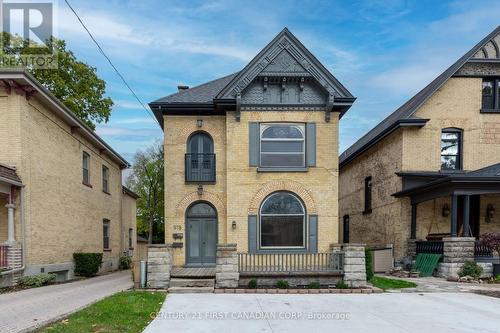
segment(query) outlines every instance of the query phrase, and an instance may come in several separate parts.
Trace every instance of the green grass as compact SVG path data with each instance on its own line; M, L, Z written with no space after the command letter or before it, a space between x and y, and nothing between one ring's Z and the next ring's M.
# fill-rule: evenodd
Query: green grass
M37 332L51 333L56 332L73 333L83 333L87 332L94 333L98 332L101 333L141 332L152 319L150 314L158 312L167 294L158 292L130 291L125 291L106 298L77 312L65 319L42 329Z
M385 278L385 277L374 276L370 281L372 284L374 286L384 290L391 289L412 288L416 287L417 285L415 283L407 281L396 279Z

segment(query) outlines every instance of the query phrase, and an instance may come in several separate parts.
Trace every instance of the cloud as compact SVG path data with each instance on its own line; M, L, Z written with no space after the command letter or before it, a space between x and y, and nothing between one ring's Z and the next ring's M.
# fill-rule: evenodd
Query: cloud
M131 118L126 118L114 120L113 123L116 124L122 125L135 124L157 124L156 120L151 117L129 117Z
M147 128L131 129L133 128L120 127L104 125L105 126L98 126L96 129L96 133L100 136L111 138L113 137L133 139L138 139L145 138L149 139L153 137L157 137L162 132L157 129Z

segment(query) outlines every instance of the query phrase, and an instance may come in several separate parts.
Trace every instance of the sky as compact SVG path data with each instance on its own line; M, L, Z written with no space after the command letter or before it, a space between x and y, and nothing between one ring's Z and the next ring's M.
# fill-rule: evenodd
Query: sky
M340 153L344 150L448 67L486 35L500 24L500 1L390 0L358 1L275 1L271 0L235 1L224 0L204 1L189 0L177 1L131 0L107 1L69 0L102 47L145 105L150 102L177 91L177 84L194 86L240 70L277 34L286 26L310 50L357 99L352 107L340 122ZM131 163L136 151L144 149L163 136L161 128L134 98L98 50L63 0L58 0L56 35L67 41L69 47L79 59L96 68L98 75L107 82L107 94L116 102L109 122L97 125L96 132Z

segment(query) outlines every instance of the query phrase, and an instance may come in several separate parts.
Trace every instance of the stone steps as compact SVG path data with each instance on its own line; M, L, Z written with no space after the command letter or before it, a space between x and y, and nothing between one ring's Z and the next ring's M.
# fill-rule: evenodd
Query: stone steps
M209 287L213 288L215 285L215 279L207 279L185 278L171 278L169 285L170 288L177 287Z
M168 293L175 294L199 293L214 293L214 287L169 287L168 289Z

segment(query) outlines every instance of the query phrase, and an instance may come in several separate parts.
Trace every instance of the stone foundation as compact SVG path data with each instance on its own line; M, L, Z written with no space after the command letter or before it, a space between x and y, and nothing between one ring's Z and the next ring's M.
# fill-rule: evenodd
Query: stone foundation
M217 244L216 271L216 288L234 288L238 287L239 281L238 263L237 248L237 244Z
M474 250L475 238L471 237L451 237L442 239L444 243L443 248L443 261L438 266L438 276L444 278L458 278L458 273L465 262L470 261L474 261Z
M171 245L148 245L147 277L147 287L155 289L166 289L169 287L171 268L172 270L172 249Z
M341 247L344 252L344 276L343 280L348 286L352 288L356 288L365 287L367 284L366 277L365 254L365 244L345 244Z
M408 239L407 246L407 255L410 257L414 260L415 259L417 254L416 251L416 242L419 240L413 239Z
M258 286L275 287L278 280L286 280L291 287L302 286L309 286L310 283L314 282L318 282L322 286L334 286L338 282L342 280L342 276L339 274L336 275L332 274L327 275L325 274L321 275L319 274L307 276L302 275L297 273L295 275L294 273L279 275L281 274L271 275L259 275L258 274L250 275L240 276L239 283L239 287L247 287L250 280L255 279Z

